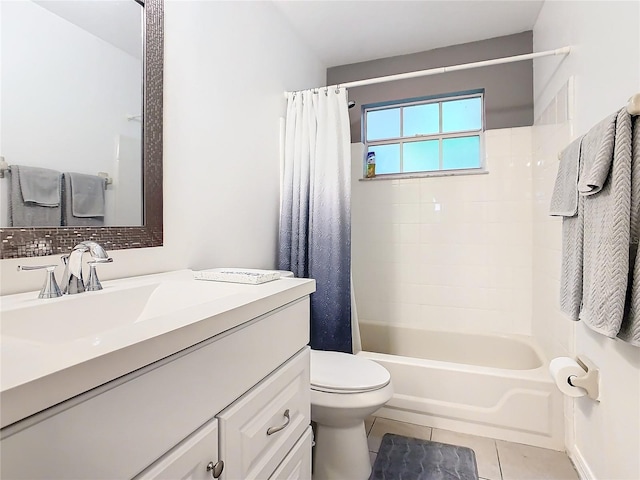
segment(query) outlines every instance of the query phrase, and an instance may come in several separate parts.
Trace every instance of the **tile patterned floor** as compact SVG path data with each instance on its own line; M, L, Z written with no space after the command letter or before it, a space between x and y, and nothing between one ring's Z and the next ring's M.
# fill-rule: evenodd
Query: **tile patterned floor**
M373 464L384 433L390 433L468 447L475 451L478 468L479 477L484 480L580 480L566 453L482 437L464 434L375 417L369 417L365 423L371 460Z

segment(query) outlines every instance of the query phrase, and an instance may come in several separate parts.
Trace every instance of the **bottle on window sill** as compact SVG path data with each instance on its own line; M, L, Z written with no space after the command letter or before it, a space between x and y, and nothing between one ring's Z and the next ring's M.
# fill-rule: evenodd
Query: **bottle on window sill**
M366 178L371 178L375 177L375 152L368 152L366 160Z

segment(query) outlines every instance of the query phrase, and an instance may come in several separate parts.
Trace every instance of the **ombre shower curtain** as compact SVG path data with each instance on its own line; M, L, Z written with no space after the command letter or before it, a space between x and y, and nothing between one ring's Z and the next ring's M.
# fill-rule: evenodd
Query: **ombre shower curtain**
M350 129L346 90L333 87L288 94L286 119L279 245L279 269L292 271L296 277L316 279L316 292L311 295L311 345L313 349L352 352L350 280Z

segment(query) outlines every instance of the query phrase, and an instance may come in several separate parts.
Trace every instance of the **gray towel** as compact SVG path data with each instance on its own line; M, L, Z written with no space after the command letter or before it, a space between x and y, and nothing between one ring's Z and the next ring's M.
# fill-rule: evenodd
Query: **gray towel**
M618 337L623 340L636 346L640 346L640 256L639 252L640 230L640 116L636 116L633 120L632 135L632 168L631 172L632 182L631 190L630 241L630 271L627 301L627 308Z
M616 132L616 119L619 114L613 114L603 120L590 130L591 141L597 143L597 151L590 151L589 157L584 159L587 163L579 181L578 188L581 195L592 195L601 191L609 175L612 165ZM592 143L591 148L596 148Z
M609 337L615 337L620 329L624 314L629 272L631 209L631 118L624 108L617 115L612 127L611 117L600 123L585 135L582 144L582 172L578 188L584 195L584 210L583 293L580 317L591 329Z
M100 226L104 225L104 207L105 203L104 192L104 179L101 177L75 173L65 172L63 176L64 206L64 225L73 226Z
M42 227L61 226L60 190L61 174L53 170L12 165L11 170L10 197L10 222L12 227Z
M582 137L580 137L563 150L560 157L560 161L551 201L550 215L555 216L572 217L578 214L578 175L580 164L580 153Z
M105 212L105 179L99 176L83 174L71 172L64 174L69 176L71 183L72 212L75 217L103 217Z
M578 182L581 165L580 161L582 137L573 142L562 152L551 202L550 215L563 216L562 233L562 258L560 292L560 309L574 321L578 321L582 299L583 251L583 209L584 199L578 195Z
M20 185L22 196L24 202L33 203L41 206L54 207L59 207L61 199L60 184L60 172L53 170L44 168L20 166L14 166L14 168L19 170Z
M583 286L583 250L584 218L583 214L584 208L584 200L581 196L578 200L577 211L577 215L570 217L564 217L562 225L562 257L560 287L560 305L561 311L567 315L572 321L578 321L582 302Z

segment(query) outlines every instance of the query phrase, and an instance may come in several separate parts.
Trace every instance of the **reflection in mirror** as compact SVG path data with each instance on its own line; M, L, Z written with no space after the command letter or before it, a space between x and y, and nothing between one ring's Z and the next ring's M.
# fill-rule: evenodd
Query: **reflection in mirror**
M0 184L4 201L0 221L2 227L142 225L142 7L132 0L92 1L44 0L5 2L2 7L2 44L10 46L2 51L2 109L1 154L12 167Z
M163 76L163 0L124 0L77 1L61 0L21 0L14 2L0 2L2 76L0 152L9 168L0 167L0 207L0 258L13 258L67 253L79 240L95 240L110 250L162 245L162 98ZM13 222L11 200L20 200L22 209L29 212L24 223Z

